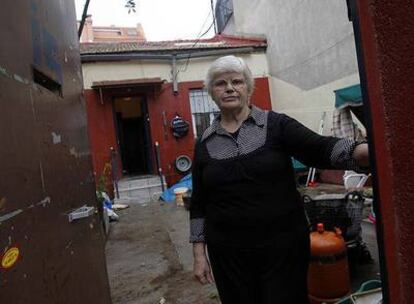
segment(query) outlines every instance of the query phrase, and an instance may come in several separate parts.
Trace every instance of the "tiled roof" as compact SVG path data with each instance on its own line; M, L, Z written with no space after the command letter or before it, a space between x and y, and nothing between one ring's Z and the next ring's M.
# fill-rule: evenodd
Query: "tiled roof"
M207 39L193 40L152 41L132 42L95 43L81 43L80 48L81 54L108 54L131 53L149 52L154 53L167 53L173 51L198 50L206 50L221 49L238 48L251 47L260 49L264 49L268 46L266 40L261 38L248 38L223 35L216 35L215 37Z

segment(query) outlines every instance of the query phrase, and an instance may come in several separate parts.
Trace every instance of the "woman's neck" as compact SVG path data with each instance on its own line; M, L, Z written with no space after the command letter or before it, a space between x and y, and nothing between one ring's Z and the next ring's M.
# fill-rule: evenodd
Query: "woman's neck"
M246 120L250 113L250 108L246 106L247 107L244 107L238 111L221 111L221 118L220 123L223 128L227 131L231 133L237 131L243 122L245 120Z

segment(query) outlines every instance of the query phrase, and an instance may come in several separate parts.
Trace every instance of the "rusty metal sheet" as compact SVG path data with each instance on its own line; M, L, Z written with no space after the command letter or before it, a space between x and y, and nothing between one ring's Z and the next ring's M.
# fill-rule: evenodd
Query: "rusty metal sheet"
M76 19L73 1L37 0L16 1L4 0L0 12L1 27L0 34L0 110L0 229L0 303L111 303L105 262L102 226L99 213L95 212L89 217L69 222L68 213L84 205L96 207L95 189L87 133L85 106L82 94L82 79L76 29Z

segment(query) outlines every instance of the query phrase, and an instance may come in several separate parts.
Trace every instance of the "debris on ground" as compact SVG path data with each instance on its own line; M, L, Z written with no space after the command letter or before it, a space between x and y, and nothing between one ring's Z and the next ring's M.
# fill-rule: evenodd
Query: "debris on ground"
M129 205L125 204L122 204L118 203L116 204L112 204L112 209L116 211L121 210L128 208L129 208Z
M156 303L187 304L220 304L214 284L202 285L195 280L192 272L187 265L192 264L191 245L188 241L188 212L183 208L179 208L172 204L164 204L152 202L145 205L131 203L129 208L118 211L122 221L111 223L111 228L106 245L107 266L113 304L152 304ZM186 267L182 266L184 259Z
M166 303L166 299L163 297L162 297L159 302L159 304L165 304Z

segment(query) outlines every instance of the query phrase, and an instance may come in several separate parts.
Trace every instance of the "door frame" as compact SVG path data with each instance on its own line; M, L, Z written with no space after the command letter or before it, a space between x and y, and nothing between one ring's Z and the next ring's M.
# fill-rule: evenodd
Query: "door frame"
M120 130L119 129L118 121L115 108L115 103L116 99L128 97L132 98L136 97L140 99L140 106L144 120L144 147L143 145L145 161L147 168L148 172L144 174L150 175L154 173L153 159L154 159L152 144L151 133L150 120L148 108L148 99L146 93L133 92L129 92L114 94L111 97L112 112L114 127L116 143L117 147L118 161L120 164L120 171L123 177L124 175L124 162L119 135Z

